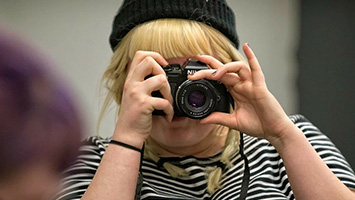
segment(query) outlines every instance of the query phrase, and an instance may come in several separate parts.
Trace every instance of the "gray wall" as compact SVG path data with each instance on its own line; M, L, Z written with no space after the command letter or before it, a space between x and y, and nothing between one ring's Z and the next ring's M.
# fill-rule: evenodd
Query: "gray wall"
M101 75L108 64L112 53L109 47L108 38L113 17L122 1L107 0L103 1L91 0L64 0L58 1L36 0L14 0L8 1L0 0L0 23L22 35L51 57L66 78L68 83L73 87L77 98L80 103L87 122L87 135L94 135L98 115L100 108L99 88ZM297 112L297 96L295 84L296 76L296 66L295 55L298 39L298 5L296 0L280 0L256 1L228 0L235 11L237 20L237 29L240 37L241 43L248 42L257 55L265 74L269 88L289 114ZM104 136L111 135L116 121L112 113L105 118L100 133Z
M355 120L354 116L355 110L355 67L355 14L354 10L355 6L355 2L351 0L340 0L336 1L328 0L322 0L321 5L316 1L301 0L301 35L300 46L298 54L300 71L298 80L300 111L303 114L316 125L334 142L354 168L355 164L354 147L355 137Z

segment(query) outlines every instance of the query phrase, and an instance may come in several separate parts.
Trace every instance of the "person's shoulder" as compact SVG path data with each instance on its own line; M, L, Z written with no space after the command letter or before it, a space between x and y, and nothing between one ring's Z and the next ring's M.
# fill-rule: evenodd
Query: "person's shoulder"
M82 144L80 148L80 153L83 154L99 154L97 155L103 156L104 153L109 144L111 137L103 138L105 137L95 136L90 136L82 140Z
M111 137L107 137L107 138L99 136L90 136L88 137L83 139L82 144L85 145L89 145L100 146L100 145L104 147L107 147L110 141L111 141Z
M323 134L319 129L318 127L317 127L309 120L304 116L300 114L292 114L294 115L289 115L289 117L294 124L303 132L306 136L310 134L312 135L316 134L317 135L323 135Z
M309 120L304 116L299 114L294 114L296 115L291 115L289 116L290 118L293 122L303 133L309 142L316 150L316 151L320 151L320 149L325 149L326 147L329 151L329 149L338 153L340 153L340 151L336 148L334 144L326 134L322 133L320 129L317 127Z
M311 123L306 117L300 114L293 114L288 116L291 120L292 122L296 124L299 123Z

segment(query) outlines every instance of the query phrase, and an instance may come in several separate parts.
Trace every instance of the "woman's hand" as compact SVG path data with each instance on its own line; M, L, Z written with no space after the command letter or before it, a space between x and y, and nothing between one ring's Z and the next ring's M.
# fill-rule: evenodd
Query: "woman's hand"
M166 77L166 72L160 67L169 64L161 55L155 52L142 51L138 51L129 65L129 71L125 82L120 110L115 132L113 138L121 141L123 140L132 145L141 145L149 135L152 127L152 113L154 109L163 110L166 114L166 120L171 121L174 113L172 105L174 104L171 96L170 87ZM160 91L164 98L152 97L151 94L154 91ZM145 78L149 75L154 75L149 78Z
M280 138L290 126L294 126L276 99L269 91L266 86L265 79L260 66L253 52L247 44L243 44L243 49L248 60L249 65L242 61L234 62L223 64L211 56L203 55L199 55L198 58L201 62L208 64L213 70L206 70L200 71L189 77L190 80L195 80L204 78L212 80L217 80L223 83L233 97L235 102L235 109L233 113L229 114L217 112L213 113L206 118L201 120L201 123L213 123L222 124L234 129L241 131L252 136L263 138L270 140Z

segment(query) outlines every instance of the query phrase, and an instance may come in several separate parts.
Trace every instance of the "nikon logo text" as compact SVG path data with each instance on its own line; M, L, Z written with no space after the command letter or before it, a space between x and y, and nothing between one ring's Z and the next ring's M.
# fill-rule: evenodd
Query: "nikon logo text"
M198 71L199 70L187 70L187 75L192 75Z

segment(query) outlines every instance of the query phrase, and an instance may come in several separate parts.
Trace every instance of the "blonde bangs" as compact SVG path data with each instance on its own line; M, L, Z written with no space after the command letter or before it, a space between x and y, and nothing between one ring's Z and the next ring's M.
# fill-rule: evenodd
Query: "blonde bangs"
M132 60L137 50L157 52L167 59L177 57L192 56L200 54L213 55L227 62L232 60L229 54L230 47L224 50L225 44L229 44L228 39L224 37L221 33L202 23L190 20L174 19L161 19L152 21L138 26L130 32L130 41L128 47L129 51L128 56Z

